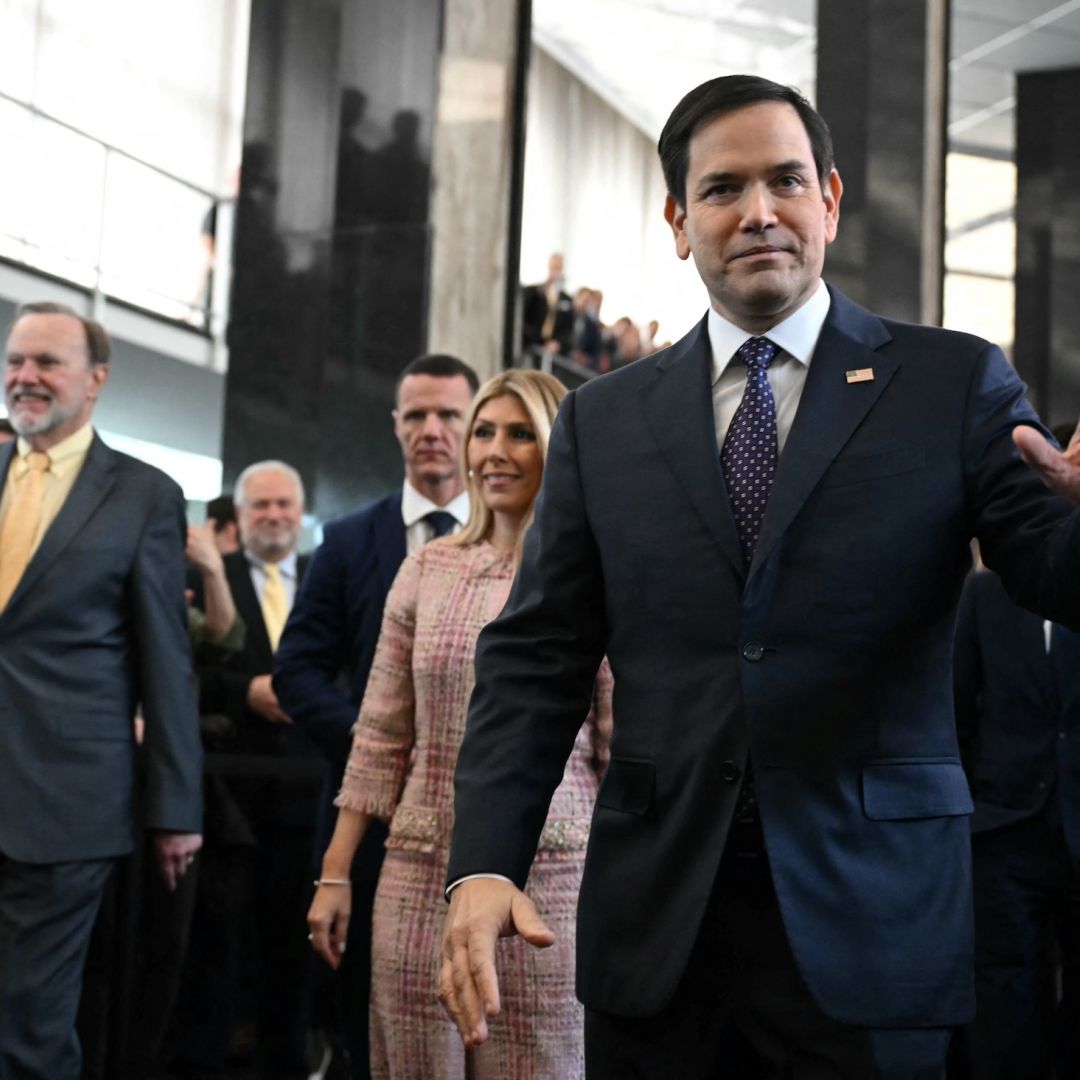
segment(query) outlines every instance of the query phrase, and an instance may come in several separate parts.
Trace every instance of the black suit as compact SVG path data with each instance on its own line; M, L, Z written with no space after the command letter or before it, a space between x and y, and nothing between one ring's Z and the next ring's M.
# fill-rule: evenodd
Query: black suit
M247 628L243 650L200 668L202 712L224 714L231 722L231 732L217 739L208 758L208 828L190 949L190 969L181 1009L183 1017L179 1056L188 1065L209 1069L222 1066L231 1023L243 1013L245 991L255 999L261 1076L303 1077L311 956L306 940L305 914L312 894L312 844L325 768L317 749L298 726L271 722L247 707L246 696L251 679L272 673L274 656L246 555L241 551L224 557L226 575L238 614ZM307 566L306 557L297 559L297 589Z
M657 1016L672 999L700 943L748 757L753 757L758 806L778 913L800 982L823 1017L859 1029L942 1029L970 1018L973 1007L969 794L959 755L952 706L950 654L956 604L970 561L968 542L974 532L1017 596L1055 618L1080 620L1080 518L1020 461L1009 437L1014 424L1037 422L1014 372L996 347L974 337L880 319L831 290L831 303L779 465L752 562L745 566L719 460L710 389L710 351L704 322L668 350L590 382L567 396L552 434L535 519L507 608L479 635L476 685L455 779L455 829L448 877L498 872L523 887L549 800L587 707L596 666L606 653L615 675L613 755L598 796L579 904L576 990L589 1010L622 1019Z
M95 436L75 484L0 616L0 1078L35 1076L64 1080L78 1076L79 1055L73 1027L86 944L111 861L133 850L134 713L140 703L145 720L143 821L150 830L197 832L201 829L201 755L183 596L184 503L179 487L158 470L109 448ZM0 447L0 485L4 484L16 447Z
M1080 636L1055 626L1049 653L1042 618L1014 605L995 573L979 573L969 577L960 606L955 645L956 710L960 745L976 805L972 819L976 957L976 1021L965 1034L975 1080L1040 1078L1047 1076L1056 1041L1059 1076L1074 1076L1080 1066L1075 1029L1080 953ZM1058 1004L1056 962L1060 960L1064 996Z

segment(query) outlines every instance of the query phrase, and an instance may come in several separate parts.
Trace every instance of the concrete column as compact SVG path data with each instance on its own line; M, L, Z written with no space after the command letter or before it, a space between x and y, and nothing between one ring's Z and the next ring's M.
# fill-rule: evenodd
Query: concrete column
M433 159L435 182L431 211L432 241L429 317L429 348L462 356L485 378L507 365L508 325L514 313L508 282L516 289L518 256L525 68L529 29L529 4L516 0L446 0Z
M914 322L940 324L942 313L944 226L944 168L946 144L949 0L819 0L817 106L833 132L838 169L844 183L839 236L826 255L825 277L854 300L883 315Z

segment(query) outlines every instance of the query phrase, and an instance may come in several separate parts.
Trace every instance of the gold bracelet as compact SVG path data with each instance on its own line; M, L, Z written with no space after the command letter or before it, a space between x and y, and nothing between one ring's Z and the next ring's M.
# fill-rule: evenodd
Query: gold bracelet
M324 885L328 885L351 886L352 882L348 879L339 879L329 878L323 879L321 878L314 881L314 885L317 887Z

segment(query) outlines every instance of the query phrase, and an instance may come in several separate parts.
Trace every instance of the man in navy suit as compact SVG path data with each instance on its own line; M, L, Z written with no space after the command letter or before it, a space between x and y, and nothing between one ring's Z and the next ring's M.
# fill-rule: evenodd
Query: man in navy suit
M274 687L282 708L323 751L332 769L331 797L336 793L351 744L351 732L363 695L378 638L386 596L404 556L437 535L456 530L469 516L460 454L466 413L478 385L477 375L462 360L443 354L430 354L410 362L399 376L395 392L394 431L403 452L405 476L403 487L326 526L292 610L275 659ZM343 1024L356 1078L368 1076L367 1015L370 951L370 913L383 853L384 827L372 827L360 848L353 870L353 912L346 955L341 968Z
M1056 619L1080 622L1080 518L1020 459L1016 443L1067 491L1080 494L1080 466L1045 442L1015 374L998 348L972 336L897 323L866 312L820 281L825 250L836 234L842 188L825 123L798 93L765 79L733 75L700 85L676 107L659 140L668 193L665 210L680 258L693 258L711 300L706 318L674 347L587 384L567 397L552 435L537 512L507 609L480 635L475 692L458 768L441 995L468 1045L482 1041L499 1002L493 962L496 935L517 932L539 946L552 940L523 891L547 804L584 715L597 665L606 653L615 675L613 752L595 811L579 906L577 961L589 1077L711 1077L719 1072L729 1023L751 1043L773 1077L940 1077L951 1029L973 1011L969 796L954 731L950 656L953 625L973 533L1015 597Z
M109 375L109 343L103 327L62 305L45 301L21 307L7 341L4 396L18 440L0 449L0 1079L76 1080L81 1070L75 1018L91 930L112 867L134 847L135 709L144 717L142 811L166 885L173 889L201 846L201 753L183 594L184 506L181 489L160 471L104 445L91 426L92 411Z
M959 607L954 660L957 724L961 751L975 803L972 826L975 911L976 1017L964 1040L973 1080L1040 1080L1049 1076L1055 1058L1058 1077L1077 1074L1076 1002L1080 975L1080 636L1015 605L997 575L986 571L969 577Z

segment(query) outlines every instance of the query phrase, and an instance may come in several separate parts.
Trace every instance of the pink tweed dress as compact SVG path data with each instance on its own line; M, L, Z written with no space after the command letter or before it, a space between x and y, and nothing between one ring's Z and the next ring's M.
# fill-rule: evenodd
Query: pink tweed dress
M447 905L443 893L452 824L452 779L474 681L473 664L478 633L504 606L513 576L512 557L482 542L464 547L433 541L405 560L389 594L377 649L337 804L390 820L386 857L377 889L373 919L371 1065L373 1077L397 1080L570 1080L584 1076L583 1009L574 997L575 912L591 815L610 735L612 679L606 661L598 677L594 710L579 733L562 782L554 796L526 890L557 939L551 948L539 951L514 938L500 940L496 957L503 1011L489 1026L489 1040L467 1052L437 999L440 944Z

